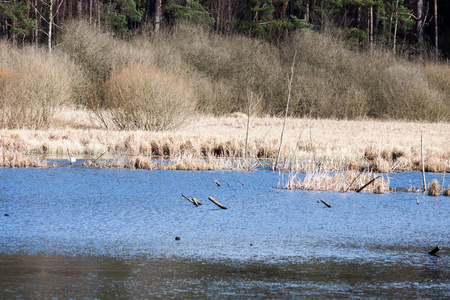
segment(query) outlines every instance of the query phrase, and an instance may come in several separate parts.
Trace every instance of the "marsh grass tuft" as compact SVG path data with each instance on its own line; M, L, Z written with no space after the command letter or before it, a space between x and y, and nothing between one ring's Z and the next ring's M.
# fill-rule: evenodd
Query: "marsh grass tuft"
M311 171L306 173L305 179L301 180L296 173L291 173L289 176L288 182L285 187L287 189L300 189L307 190L330 191L346 192L349 191L356 191L376 177L375 173L369 172L343 171L333 172L315 171ZM380 177L362 190L363 192L380 193L389 193L389 176L384 177Z
M450 188L448 188L444 190L443 195L446 196L450 196Z
M439 196L440 194L440 187L438 182L435 178L431 183L428 189L428 195L431 196Z

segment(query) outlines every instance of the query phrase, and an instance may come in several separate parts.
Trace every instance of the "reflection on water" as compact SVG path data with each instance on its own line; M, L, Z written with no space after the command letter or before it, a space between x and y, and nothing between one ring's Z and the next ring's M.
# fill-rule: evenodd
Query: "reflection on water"
M342 261L329 258L305 260L290 262L267 263L263 261L237 261L229 260L207 261L185 258L137 258L129 259L105 257L30 256L24 255L4 256L0 255L0 295L2 299L20 297L27 298L64 298L113 299L117 298L138 299L159 297L188 299L205 298L295 298L308 296L317 298L356 297L403 298L449 298L449 271L437 257L427 257L423 264L419 266L399 262L387 264L358 261Z
M393 193L385 195L275 190L280 178L278 173L266 171L244 172L210 172L95 170L63 165L53 169L0 169L0 298L135 298L241 298L354 297L405 298L410 297L450 298L449 222L450 218L449 198L427 196L420 194ZM401 187L420 186L422 178L418 173L391 174L391 185ZM204 204L196 208L182 197L182 193L200 200ZM208 200L209 195L227 206L229 210L221 210ZM438 244L443 246L439 257L426 254ZM326 208L318 199L325 199L332 207ZM223 184L220 188L214 182L214 178ZM443 175L433 174L439 181Z

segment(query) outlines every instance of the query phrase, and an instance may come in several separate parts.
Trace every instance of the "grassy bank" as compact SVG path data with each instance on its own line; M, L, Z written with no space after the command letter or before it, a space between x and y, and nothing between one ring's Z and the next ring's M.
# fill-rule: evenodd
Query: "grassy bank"
M241 113L230 116L218 117L199 115L181 128L161 132L105 130L92 112L85 110L75 110L66 109L56 112L56 118L47 130L5 129L0 131L1 143L10 145L8 149L14 149L21 153L27 152L35 156L44 155L67 157L67 148L79 159L97 157L106 152L105 157L121 157L140 156L146 159L156 159L162 156L182 160L186 165L188 161L221 158L243 159L246 146L247 116ZM447 136L450 131L450 123L405 122L397 121L312 119L307 118L288 118L285 131L280 160L286 170L311 170L311 162L318 162L324 170L338 170L344 165L357 169L364 166L374 171L385 172L415 170L421 170L421 134L424 138L424 152L425 170L432 172L450 172L450 141ZM279 148L283 119L274 117L255 117L250 119L246 157L253 161L264 161L276 157Z

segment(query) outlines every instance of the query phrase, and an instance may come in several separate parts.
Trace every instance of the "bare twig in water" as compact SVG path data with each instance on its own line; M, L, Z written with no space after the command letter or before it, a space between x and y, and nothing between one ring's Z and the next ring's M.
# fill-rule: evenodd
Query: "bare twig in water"
M428 253L431 255L436 255L437 252L443 248L439 245L437 246Z
M327 202L322 199L320 201L329 208L331 208L331 205L327 203Z
M358 193L362 191L362 190L373 182L377 179L381 177L379 176L378 176L374 178L368 182L363 186L357 190L355 191Z
M210 197L207 199L211 200L211 201L222 209L227 209L227 207L226 207L214 199L215 198Z

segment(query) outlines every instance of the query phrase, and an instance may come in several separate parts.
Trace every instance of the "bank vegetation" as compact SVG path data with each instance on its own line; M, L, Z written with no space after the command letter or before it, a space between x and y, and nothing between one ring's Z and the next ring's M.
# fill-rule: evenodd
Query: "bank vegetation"
M68 149L79 158L87 158L94 166L100 162L94 159L105 152L105 157L123 156L126 167L153 167L151 160L162 157L178 162L176 169L208 169L206 161L212 162L218 157L236 163L213 168L230 168L241 160L240 168L250 169L270 163L286 170L306 170L317 163L324 169L335 169L344 164L358 170L362 167L379 173L421 169L420 135L425 137L425 170L435 172L449 171L450 69L446 63L423 62L419 63L393 55L376 47L371 51L360 51L332 32L320 33L306 29L292 34L278 44L241 35L218 35L200 26L178 24L156 35L136 34L128 40L119 39L109 32L80 21L67 25L50 54L47 50L28 46L17 48L4 41L0 41L0 119L3 166L22 165L8 163L11 150L30 160L41 155L64 156ZM284 143L280 146L281 127L288 97L290 101ZM273 162L281 148L277 163Z

